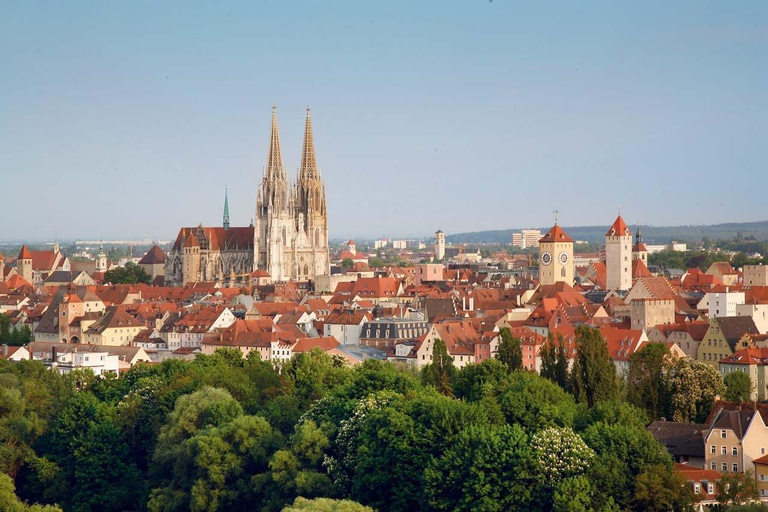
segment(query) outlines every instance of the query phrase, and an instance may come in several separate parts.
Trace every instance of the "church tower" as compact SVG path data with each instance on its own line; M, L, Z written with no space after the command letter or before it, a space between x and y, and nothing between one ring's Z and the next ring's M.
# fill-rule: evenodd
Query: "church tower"
M309 106L307 107L300 169L296 184L296 215L295 222L296 240L294 246L294 271L293 276L299 280L314 280L316 275L328 275L330 271L326 198L324 184L316 160L311 118Z
M632 261L640 260L647 266L648 251L643 241L641 231L638 226L635 239L635 244L632 249Z
M99 251L97 257L96 265L95 270L97 272L105 272L108 270L107 266L107 257L103 250L103 246L101 243L99 246Z
M228 201L228 197L227 190L225 187L225 197L223 217L223 229L228 230L230 226L230 219Z
M557 218L555 224L539 241L539 285L552 285L558 282L563 282L572 287L574 283L573 249L574 241L557 223Z
M16 264L17 273L25 280L32 284L33 284L33 275L32 256L26 245L23 245L18 257Z
M286 177L281 153L276 108L273 105L272 120L267 163L261 185L257 192L256 221L254 232L254 270L267 270L274 281L285 281L291 278L293 265L287 258L291 253L291 247L294 236L294 215L295 205L293 192Z
M439 229L435 234L434 250L435 254L435 261L442 261L445 256L445 235L443 231Z
M606 288L609 290L625 291L630 289L632 284L631 267L631 263L632 253L631 249L632 243L632 233L619 213L619 215L606 234L605 238L606 252Z
M201 248L198 240L192 232L190 232L183 246L183 262L182 266L183 276L183 285L190 283L194 283L199 281L201 256L200 251Z

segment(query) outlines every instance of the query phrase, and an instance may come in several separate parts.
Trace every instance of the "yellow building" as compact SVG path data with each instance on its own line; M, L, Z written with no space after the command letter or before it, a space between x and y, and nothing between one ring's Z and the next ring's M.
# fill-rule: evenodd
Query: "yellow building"
M560 282L564 282L573 287L574 281L573 249L574 241L556 222L549 232L542 237L539 241L539 281L541 285L550 285Z
M744 338L745 334L758 334L757 329L751 317L719 317L710 319L710 326L698 348L698 360L717 368L719 361L726 357L730 356L736 351L749 346L748 338Z
M126 312L124 308L119 306L110 306L104 311L103 315L84 332L84 339L85 343L95 345L107 345L112 346L129 345L138 333L145 328L144 324Z

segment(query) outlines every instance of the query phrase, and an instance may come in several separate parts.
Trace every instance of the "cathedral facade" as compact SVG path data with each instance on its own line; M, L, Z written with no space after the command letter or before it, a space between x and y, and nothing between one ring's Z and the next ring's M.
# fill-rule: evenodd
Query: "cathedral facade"
M263 177L257 191L255 224L245 228L229 226L228 202L225 196L223 227L204 227L182 228L166 258L165 267L166 285L178 286L198 282L214 282L219 286L241 286L250 284L253 271L259 270L268 271L273 281L314 280L316 276L329 274L330 268L326 199L324 185L316 161L310 112L307 108L304 138L299 173L294 183L289 182L283 166L276 110L273 106L268 155Z

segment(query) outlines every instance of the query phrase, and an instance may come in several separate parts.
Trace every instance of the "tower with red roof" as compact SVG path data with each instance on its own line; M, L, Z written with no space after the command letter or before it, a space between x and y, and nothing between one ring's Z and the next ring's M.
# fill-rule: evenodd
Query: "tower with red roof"
M632 233L623 219L620 213L614 222L607 232L605 237L606 255L606 288L609 290L625 291L630 289L632 284L632 276L631 272L632 264Z
M539 281L541 285L552 285L558 282L563 282L573 287L574 281L573 248L574 240L558 225L556 219L554 226L539 240Z
M30 283L33 283L33 274L32 255L26 245L23 245L17 259L16 266L17 272L22 278Z

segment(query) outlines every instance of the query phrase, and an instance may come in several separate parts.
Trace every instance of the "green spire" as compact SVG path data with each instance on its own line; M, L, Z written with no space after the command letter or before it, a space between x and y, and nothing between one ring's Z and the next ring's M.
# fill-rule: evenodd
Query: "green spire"
M227 190L225 187L225 201L224 205L223 224L224 229L229 229L230 223L230 219L228 201L228 197Z

